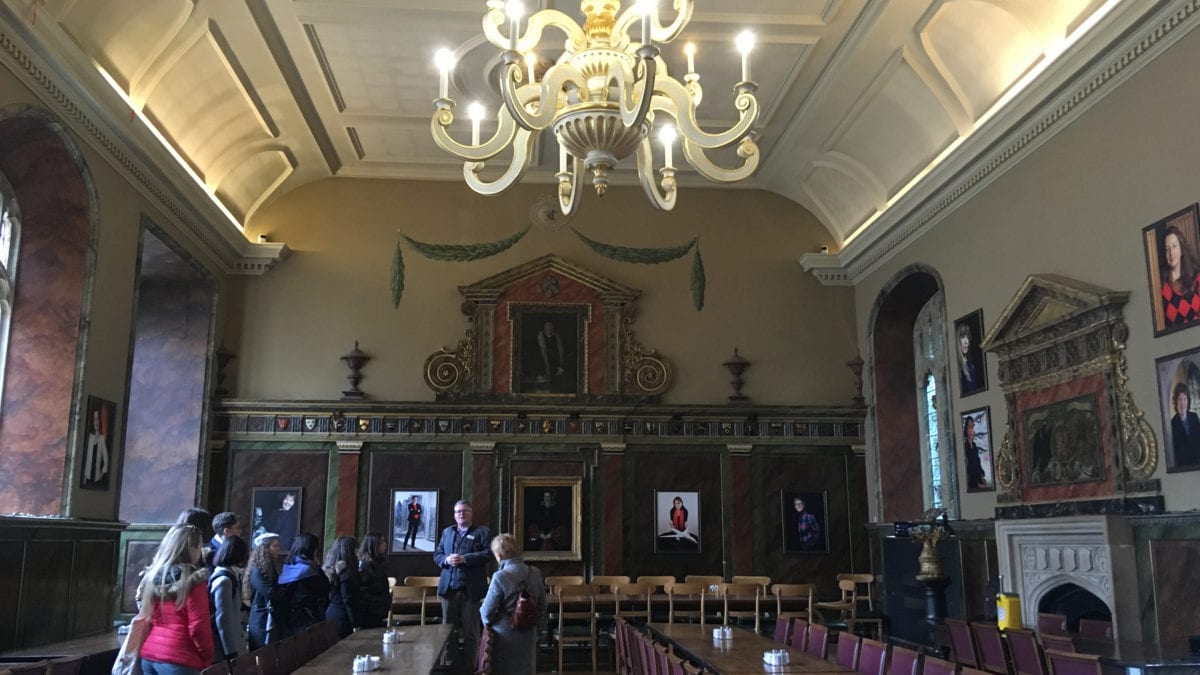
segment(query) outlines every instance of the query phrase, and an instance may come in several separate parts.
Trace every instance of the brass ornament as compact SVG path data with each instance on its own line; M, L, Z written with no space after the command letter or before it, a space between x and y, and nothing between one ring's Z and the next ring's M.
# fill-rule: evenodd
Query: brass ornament
M665 392L671 382L671 370L668 362L657 354L657 350L645 347L635 339L632 326L637 313L630 307L623 316L622 341L624 346L622 361L623 379L627 387L631 385L638 394L655 395Z
M1114 340L1114 349L1118 351L1116 393L1118 404L1124 465L1124 470L1128 479L1136 481L1150 478L1157 469L1158 457L1158 450L1156 438L1150 425L1146 420L1143 413L1136 405L1128 388L1127 362L1125 356L1125 345L1122 341Z
M475 330L468 326L463 337L451 351L443 347L426 359L424 370L424 378L427 385L436 392L445 392L459 389L473 378L475 362Z

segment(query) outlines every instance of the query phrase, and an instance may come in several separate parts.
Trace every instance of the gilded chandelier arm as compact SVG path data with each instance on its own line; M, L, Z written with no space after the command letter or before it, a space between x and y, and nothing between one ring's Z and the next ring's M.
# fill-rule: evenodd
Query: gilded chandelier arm
M664 78L659 80L656 86L656 100L651 109L664 110L676 118L681 135L693 144L706 149L725 147L739 140L750 130L758 115L758 103L752 89L747 87L738 87L734 104L740 115L740 121L726 131L716 134L709 134L701 129L695 118L695 109L692 104L692 97L684 85L671 78Z
M572 53L582 50L587 47L587 38L580 26L568 15L558 10L545 9L536 12L529 17L526 32L518 38L517 51L525 53L534 49L541 40L544 31L549 28L556 28L562 31L566 37L565 50ZM488 0L488 10L483 19L483 33L490 43L503 50L508 50L511 46L509 37L503 33L500 27L506 24L505 2L501 0Z
M493 182L487 182L479 178L478 173L485 167L483 162L464 162L463 173L465 181L471 189L480 194L487 195L496 195L506 190L522 178L528 168L530 156L534 140L533 132L523 129L518 129L513 142L513 156L511 162L503 175Z
M431 121L431 131L436 144L445 151L465 161L472 162L480 162L491 158L503 151L513 139L518 127L511 116L503 108L498 111L498 126L495 134L486 142L477 146L459 144L449 135L449 127L453 120L453 108L449 105L439 105Z
M686 158L691 165L704 176L712 181L726 183L736 182L750 177L756 170L762 157L752 136L743 138L737 150L737 155L744 160L742 166L731 169L726 169L717 165L709 160L703 148L689 141L686 137L682 139L683 150Z
M665 167L661 171L663 176L661 185L666 195L660 194L658 188L655 184L652 145L649 138L643 138L637 150L637 167L639 178L645 193L655 208L666 211L672 210L676 201L677 193L675 175L675 169L671 167Z
M694 0L674 0L673 8L677 13L675 19L669 24L665 26L660 22L656 12L652 17L652 28L651 35L652 41L662 43L670 42L676 38L690 21L694 7ZM641 15L636 4L626 9L618 18L615 26L614 33L620 35L626 35L633 24L641 19Z
M505 107L517 124L526 130L537 131L544 129L552 123L558 110L558 97L564 88L570 87L585 91L578 83L584 82L584 76L577 68L565 63L560 63L547 70L541 83L521 86L525 76L516 52L505 52L506 65L500 76L501 92ZM528 111L527 104L535 102L539 105L532 111Z

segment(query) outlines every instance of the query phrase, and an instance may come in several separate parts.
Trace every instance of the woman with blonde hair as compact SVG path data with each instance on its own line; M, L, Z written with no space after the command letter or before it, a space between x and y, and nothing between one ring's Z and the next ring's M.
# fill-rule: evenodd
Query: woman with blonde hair
M499 565L480 608L482 623L493 631L492 656L492 672L517 675L535 672L536 658L537 626L516 630L511 624L511 617L522 591L527 592L537 605L541 616L546 613L546 599L542 576L537 568L526 565L521 556L522 552L516 538L506 532L495 537L491 543L491 550Z
M142 675L196 675L213 663L213 642L207 584L208 572L201 562L202 533L196 526L182 524L173 526L165 535L150 565L144 572L138 589L143 602L141 613L151 619L151 628L140 652Z

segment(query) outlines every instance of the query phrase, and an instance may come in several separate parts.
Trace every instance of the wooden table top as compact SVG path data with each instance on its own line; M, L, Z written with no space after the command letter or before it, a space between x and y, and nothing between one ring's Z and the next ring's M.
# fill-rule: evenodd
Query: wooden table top
M0 653L0 658L11 656L44 656L48 658L97 654L110 651L115 652L119 650L124 641L124 636L117 634L114 629L98 635L5 652Z
M446 644L451 632L451 626L446 623L422 626L409 626L396 629L404 633L400 642L386 645L382 641L383 628L360 630L343 639L295 672L305 675L349 675L352 671L353 661L356 655L381 656L380 672L401 675L432 672L435 667L443 664Z
M753 673L852 673L835 663L815 658L793 648L785 648L773 640L739 628L734 628L734 636L731 640L715 641L712 637L713 625L651 623L646 626L659 638L673 643L680 654L700 663L722 675L743 675ZM764 650L785 649L789 653L790 663L785 666L768 666L763 660Z

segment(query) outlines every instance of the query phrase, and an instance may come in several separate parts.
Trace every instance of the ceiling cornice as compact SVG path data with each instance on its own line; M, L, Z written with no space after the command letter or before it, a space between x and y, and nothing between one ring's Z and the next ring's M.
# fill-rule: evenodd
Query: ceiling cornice
M1056 61L1025 93L968 139L965 144L837 254L810 253L800 257L799 264L826 285L854 285L874 271L1067 126L1200 23L1200 0L1165 0L1131 27L1120 20L1122 7L1127 12L1141 11L1137 2L1120 6L1086 38L1087 44Z

